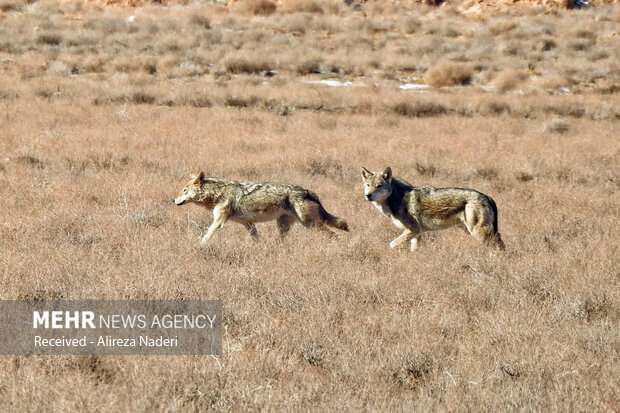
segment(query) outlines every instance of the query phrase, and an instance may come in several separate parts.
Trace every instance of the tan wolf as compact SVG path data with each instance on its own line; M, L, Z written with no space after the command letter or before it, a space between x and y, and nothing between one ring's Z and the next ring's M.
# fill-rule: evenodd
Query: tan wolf
M212 178L205 178L205 173L201 172L186 184L177 198L172 201L178 206L190 202L198 203L213 211L214 220L200 243L204 244L209 241L217 230L222 228L228 220L243 224L254 238L258 237L258 232L254 223L276 220L281 235L285 236L295 222L299 222L306 227L315 227L334 235L325 225L348 232L348 226L346 222L330 214L325 210L316 194L299 186L280 183L243 183Z
M365 197L386 216L392 219L393 223L404 232L389 244L392 249L405 242L410 241L411 252L417 248L420 235L424 232L455 226L465 227L471 235L479 241L493 246L502 251L505 247L498 230L498 214L496 205L491 197L471 189L451 188L415 187L401 179L392 176L391 168L387 167L383 172L372 172L363 167L361 171Z

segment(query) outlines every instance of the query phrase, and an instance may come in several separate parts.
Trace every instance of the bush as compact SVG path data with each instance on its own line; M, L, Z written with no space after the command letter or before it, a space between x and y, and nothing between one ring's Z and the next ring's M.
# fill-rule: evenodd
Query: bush
M242 0L234 3L233 9L241 12L257 16L265 16L270 15L276 11L277 6L273 1L269 0Z
M569 126L567 122L561 119L552 119L552 120L548 122L544 125L544 129L543 129L545 133L554 133L563 134L569 130Z
M323 9L320 1L316 0L285 0L283 3L283 9L287 12L298 12L319 13L323 13Z
M209 18L206 16L198 14L193 14L190 18L191 23L196 25L205 29L209 29L211 28L211 24Z
M423 78L428 85L435 87L453 86L460 85L465 85L470 83L472 79L473 71L469 65L464 63L450 62L440 62L431 69L427 71Z
M506 69L499 74L494 83L498 91L503 92L510 90L516 89L521 83L527 79L527 73L521 70L513 69Z
M256 57L252 59L244 57L228 57L222 63L227 72L235 74L243 73L256 74L271 69L272 65L268 62L260 59L260 57Z
M401 102L392 106L392 111L399 115L409 117L431 117L445 114L449 111L444 105L427 101L419 101L417 102Z
M47 34L42 34L38 36L37 41L38 44L41 44L53 46L57 46L61 44L63 40L62 36L59 35L54 33L45 33Z
M320 57L309 57L298 62L295 66L295 70L297 74L301 75L305 75L319 72L321 68L322 60Z

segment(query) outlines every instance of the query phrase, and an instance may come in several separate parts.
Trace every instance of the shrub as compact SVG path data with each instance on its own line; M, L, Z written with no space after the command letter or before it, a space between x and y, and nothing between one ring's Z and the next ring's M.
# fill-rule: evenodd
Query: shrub
M157 101L156 100L155 96L142 92L139 92L139 91L132 94L130 100L132 103L139 104L153 104Z
M567 103L562 103L564 104L546 105L544 107L544 111L560 116L576 118L582 118L585 114L585 108L581 106L575 104Z
M418 101L416 102L401 102L392 106L392 111L402 116L411 117L431 117L445 114L449 111L444 105L427 101Z
M45 33L47 34L42 34L38 36L37 41L38 44L50 45L51 46L57 46L61 44L63 39L60 35L52 33Z
M518 27L518 23L511 19L509 20L501 20L494 22L489 25L489 29L493 35L498 35L508 32Z
M427 84L434 87L439 87L461 85L465 85L470 83L472 79L473 71L468 64L455 62L440 62L425 73L424 79Z
M322 59L319 57L310 57L300 61L296 64L295 69L296 73L300 75L305 75L313 73L318 73L320 70Z
M0 2L0 11L5 12L18 12L22 11L24 6L23 1L16 1L14 0L10 1L6 1Z
M569 130L569 126L567 122L561 119L552 119L551 121L547 122L544 126L543 131L546 133L554 133L563 134Z
M244 57L236 57L232 56L225 59L222 63L227 72L235 74L243 73L256 74L271 69L271 64L264 60L261 60L258 56L252 59Z
M283 10L287 12L298 12L319 13L323 13L323 10L321 2L317 0L285 0L283 3Z
M516 89L521 83L527 79L527 73L521 70L515 69L506 69L499 74L494 83L498 91L503 92L510 90Z
M191 23L196 25L205 29L210 29L211 27L210 21L209 18L203 15L197 14L193 14L190 18Z
M484 102L480 109L480 113L487 115L492 115L511 114L512 110L511 106L507 102L494 101Z
M270 15L276 11L277 6L273 1L269 0L243 0L235 3L232 9L245 13L257 16L265 16Z
M245 97L231 96L227 96L224 101L224 105L230 107L245 108L254 106L259 101L258 97L254 96Z
M435 365L434 359L428 354L424 353L420 354L410 354L405 356L401 362L393 368L392 377L398 385L410 389L414 389L418 387L432 375Z

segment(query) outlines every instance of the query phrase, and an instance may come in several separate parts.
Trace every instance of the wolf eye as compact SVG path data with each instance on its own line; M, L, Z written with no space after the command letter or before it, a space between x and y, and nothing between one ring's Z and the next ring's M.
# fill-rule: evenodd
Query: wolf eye
M377 189L382 187L381 183L380 185L379 183L376 187Z
M185 189L184 188L183 193L187 193L188 191L189 190Z

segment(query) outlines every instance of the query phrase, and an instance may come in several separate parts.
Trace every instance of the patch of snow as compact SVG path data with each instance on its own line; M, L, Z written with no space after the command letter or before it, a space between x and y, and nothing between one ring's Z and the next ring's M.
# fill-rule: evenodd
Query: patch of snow
M332 79L324 79L322 80L309 80L303 81L303 83L310 84L319 84L334 87L341 87L358 86L362 86L349 81L343 81Z
M406 83L404 84L399 86L400 89L407 90L414 90L420 92L425 92L430 87L428 86L423 84L413 83Z
M496 88L494 86L484 85L480 85L479 88L485 91L491 92L496 91Z

